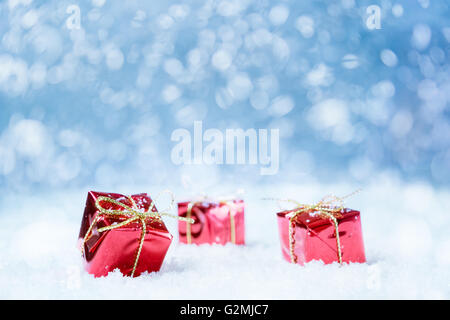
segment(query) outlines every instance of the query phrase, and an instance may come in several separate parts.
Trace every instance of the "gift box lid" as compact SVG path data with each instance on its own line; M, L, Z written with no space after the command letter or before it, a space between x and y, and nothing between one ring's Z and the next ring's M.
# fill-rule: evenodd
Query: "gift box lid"
M83 238L94 218L99 212L95 204L98 197L103 196L113 199L131 207L132 205L131 201L124 195L116 193L112 193L89 191L87 199L81 227L79 237ZM150 207L152 200L147 193L130 195L139 209L146 210ZM150 229L168 232L168 231L163 221L159 218L150 218L146 220L147 233ZM99 228L111 225L126 220L126 217L120 217L104 216L98 221L97 226ZM140 222L136 221L114 230L121 231L142 229L142 227ZM123 208L117 205L104 201L100 203L104 209L123 210ZM157 212L156 206L154 206L151 212Z
M219 201L215 201L212 199L206 199L208 200L200 201L195 201L195 206L198 207L204 208L206 209L215 207L220 206L220 205L225 203L225 202L218 200ZM180 207L187 207L190 202L193 202L191 201L182 201L184 202L179 202L178 205ZM245 202L241 199L234 199L232 200L229 201L235 203L241 203Z
M311 228L311 229L326 225L330 225L332 222L328 218L323 218L317 214L314 214L315 210L309 210L301 213L297 215L296 220L298 226ZM347 208L345 208L341 211L340 216L336 217L338 222L347 221L351 219L354 219L358 217L360 213L359 211ZM286 216L296 211L296 208L291 210L287 210L283 211L277 213L277 216L281 218L290 218Z

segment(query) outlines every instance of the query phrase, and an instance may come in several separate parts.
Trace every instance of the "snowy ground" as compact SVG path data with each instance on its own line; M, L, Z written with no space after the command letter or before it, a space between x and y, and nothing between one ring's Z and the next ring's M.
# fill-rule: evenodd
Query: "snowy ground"
M80 255L76 248L77 236L87 190L31 196L25 199L17 196L5 196L0 211L0 298L7 299L112 299L350 299L369 299L450 298L450 204L450 191L435 189L424 183L408 184L380 175L359 194L347 202L349 207L361 209L363 228L368 263L342 266L313 262L303 267L285 262L281 257L275 217L276 205L259 199L265 196L287 196L306 201L317 200L321 195L334 190L336 194L342 195L357 188L349 185L321 185L313 183L295 186L263 187L246 192L247 245L242 247L226 246L189 246L178 244L176 222L165 219L175 238L160 272L132 279L115 272L104 278L95 279L83 270Z

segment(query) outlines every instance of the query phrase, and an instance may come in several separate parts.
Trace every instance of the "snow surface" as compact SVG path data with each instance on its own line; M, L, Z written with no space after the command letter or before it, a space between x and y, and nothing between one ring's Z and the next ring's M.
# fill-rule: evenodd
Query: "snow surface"
M177 223L173 220L165 219L174 239L160 272L143 275L134 279L122 276L118 271L97 279L84 271L80 254L76 248L77 238L87 190L63 191L54 194L34 195L25 198L21 195L8 195L0 213L0 298L9 299L248 299L450 299L450 222L449 209L450 190L433 188L425 183L405 183L381 173L373 182L364 186L362 192L347 201L349 207L361 210L367 263L346 265L325 265L316 261L303 266L289 264L282 259L275 216L277 205L260 199L267 196L280 197L291 197L304 201L313 201L332 191L338 195L343 195L357 188L350 185L321 185L313 182L306 184L245 188L247 245L243 246L225 246L211 245L193 246L177 244ZM151 194L157 193L157 187L147 187Z

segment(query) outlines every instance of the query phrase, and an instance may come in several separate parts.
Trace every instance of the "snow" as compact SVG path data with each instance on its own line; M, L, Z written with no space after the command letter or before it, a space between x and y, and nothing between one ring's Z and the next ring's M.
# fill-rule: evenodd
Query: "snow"
M417 24L414 28L413 30L412 39L411 38L412 43L416 48L420 50L424 50L429 44L431 39L432 34L431 30L429 26L425 24Z
M314 26L314 21L311 17L303 15L297 19L296 23L296 27L303 37L307 38L311 38L314 34L315 31Z
M294 107L294 102L291 97L287 96L279 96L274 98L270 107L269 108L269 114L270 114L275 117L281 117L289 113L295 106Z
M105 53L106 57L106 63L108 68L112 70L119 70L122 66L124 61L124 57L122 51L116 48L108 48Z
M243 73L240 73L235 76L228 82L228 86L227 88L233 98L237 100L243 100L247 98L251 92L253 87L252 83L247 74Z
M364 264L324 265L318 260L303 266L290 264L282 259L275 216L278 209L276 202L262 200L263 196L290 197L307 202L320 199L321 195L332 190L339 196L354 190L354 185L321 185L317 183L246 188L246 246L236 246L229 244L225 246L213 245L191 246L177 243L177 221L168 218L164 219L174 239L160 271L135 278L123 277L117 270L104 278L95 278L84 271L80 254L76 247L79 228L87 190L80 190L41 195L10 195L0 214L0 287L0 298L41 299L286 299L450 299L450 236L448 232L450 221L448 214L450 190L433 188L423 183L409 184L379 175L375 180L347 202L349 207L361 210L363 234L368 262Z
M281 25L285 23L288 18L289 14L289 10L286 6L282 5L277 5L277 6L272 7L269 13L269 18L272 24L276 25Z
M380 57L381 59L384 64L389 67L393 67L397 65L398 61L397 57L393 51L388 49L385 49L381 52Z
M231 66L232 60L232 58L228 51L226 50L221 49L221 50L216 51L212 57L212 65L217 69L223 71L227 69Z

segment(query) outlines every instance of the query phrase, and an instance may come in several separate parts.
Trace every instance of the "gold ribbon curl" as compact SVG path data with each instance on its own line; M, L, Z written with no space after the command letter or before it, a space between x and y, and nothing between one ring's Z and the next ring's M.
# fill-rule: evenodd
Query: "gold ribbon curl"
M144 242L146 231L146 223L150 220L161 220L161 216L166 216L184 221L186 221L189 225L195 222L193 219L181 217L169 213L173 207L174 203L174 196L172 192L168 190L166 190L157 195L157 199L164 193L169 193L171 197L171 204L165 209L159 212L152 212L156 202L152 199L149 208L146 210L139 208L134 200L131 196L126 196L132 204L131 207L121 202L111 198L110 197L100 196L96 199L95 205L99 212L88 229L83 240L82 251L82 255L84 255L84 247L86 242L91 238L92 234L91 235L92 230L100 219L105 216L119 218L125 218L126 220L112 225L100 228L97 230L99 233L123 227L135 221L139 221L142 226L142 230L138 247L131 275L132 278L136 270L141 252ZM103 208L100 203L102 201L114 204L123 208L125 210L116 210Z
M192 210L195 205L203 203L208 201L212 202L214 201L210 200L205 196L201 199L203 200L192 201L188 203L187 209L186 218L191 219L192 211ZM230 218L230 235L231 241L234 245L236 242L235 220L230 208L229 212ZM192 244L192 238L191 225L187 223L186 228L186 239L188 244ZM234 209L235 206L234 199L219 199L218 203L221 204L225 204Z
M333 195L328 195L324 197L318 202L314 204L303 204L291 199L265 199L268 200L275 200L279 202L290 202L296 205L293 212L289 213L289 251L292 264L293 263L297 263L298 258L294 252L295 246L295 229L297 216L304 212L309 212L311 211L323 219L329 219L333 224L335 229L337 254L339 263L342 265L342 252L340 242L338 226L338 221L337 219L342 217L343 210L345 209L344 204L344 199L351 197L361 191L361 188L351 193L342 197L338 197Z

